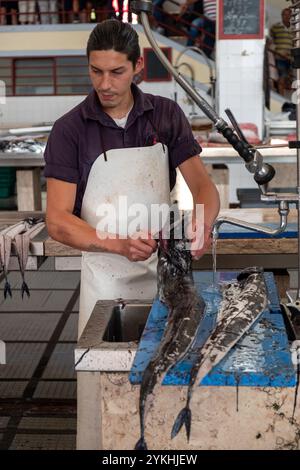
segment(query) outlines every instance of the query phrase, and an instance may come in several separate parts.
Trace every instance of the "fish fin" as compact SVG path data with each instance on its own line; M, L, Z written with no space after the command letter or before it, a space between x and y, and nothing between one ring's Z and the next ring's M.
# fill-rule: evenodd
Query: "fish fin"
M190 408L186 407L181 410L176 419L172 429L171 435L171 439L173 439L179 432L183 425L185 425L186 430L187 440L189 441L190 437L191 423L191 412Z
M12 298L12 293L10 284L7 280L5 283L4 290L4 298L6 299L8 295Z
M146 442L144 438L142 436L136 444L134 450L148 450Z
M24 280L21 287L21 293L22 299L23 299L25 292L29 298L30 296L30 292L28 286Z

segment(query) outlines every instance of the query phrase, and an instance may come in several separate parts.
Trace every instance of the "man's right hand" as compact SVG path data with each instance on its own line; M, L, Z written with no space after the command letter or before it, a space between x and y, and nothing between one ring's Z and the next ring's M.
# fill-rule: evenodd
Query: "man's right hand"
M47 217L46 217L48 233L50 237L59 242L81 251L100 253L113 253L122 255L131 261L145 261L157 250L157 243L151 234L146 232L141 232L133 234L131 238L123 239L119 238L114 234L110 237L107 232L99 232L85 221L81 219L73 214L77 189L77 185L75 184L51 178L47 178Z
M143 232L135 233L131 238L125 239L119 239L120 247L119 253L124 256L129 260L134 262L139 261L144 261L151 257L153 253L157 250L157 242L152 238L151 234Z

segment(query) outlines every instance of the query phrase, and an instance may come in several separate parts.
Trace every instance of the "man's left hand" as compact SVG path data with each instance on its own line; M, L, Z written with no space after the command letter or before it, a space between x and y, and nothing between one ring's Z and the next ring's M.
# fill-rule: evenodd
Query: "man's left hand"
M193 229L194 233L194 238L192 239L191 248L191 253L194 259L198 260L208 251L211 246L212 239L211 235L211 231L212 231L211 227L205 224L204 225L204 226L195 228Z

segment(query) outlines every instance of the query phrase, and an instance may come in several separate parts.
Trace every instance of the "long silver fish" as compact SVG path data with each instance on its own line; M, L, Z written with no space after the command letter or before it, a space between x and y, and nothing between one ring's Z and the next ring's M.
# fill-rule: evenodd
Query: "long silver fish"
M193 365L190 374L190 380L188 388L186 406L181 410L174 423L171 434L171 438L175 437L184 424L185 426L188 441L190 437L191 421L191 415L190 402L195 388L200 382L225 356L240 339L250 328L260 315L266 308L268 304L267 290L263 273L263 268L252 267L244 270L237 276L237 282L228 284L224 290L218 320L214 330L202 347L195 350L197 359Z
M140 438L136 445L134 450L147 450L147 445L145 439L145 415L150 401L154 396L154 388L160 378L168 372L171 366L184 357L189 349L194 339L198 325L204 314L205 302L197 293L192 276L192 259L190 251L186 247L186 239L177 240L173 238L169 240L161 240L158 261L158 297L168 308L169 312L165 329L159 346L155 354L144 371L140 391L139 409L140 415Z
M32 239L45 227L44 218L29 218L24 220L26 224L25 230L18 234L14 238L14 244L18 259L19 266L22 279L21 292L22 299L23 299L25 292L29 298L30 296L30 292L27 284L25 281L25 272L28 259L29 251L30 244Z
M11 248L14 237L25 229L26 225L24 221L21 221L0 231L0 253L1 267L4 273L5 278L4 295L5 300L8 295L12 298L12 293L10 284L8 278L8 271L11 254Z

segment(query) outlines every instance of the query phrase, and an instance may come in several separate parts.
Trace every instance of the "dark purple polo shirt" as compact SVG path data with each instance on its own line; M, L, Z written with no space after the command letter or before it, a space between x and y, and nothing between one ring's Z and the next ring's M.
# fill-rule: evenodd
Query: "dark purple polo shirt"
M189 124L181 108L170 99L143 93L134 83L132 89L134 100L134 105L128 117L125 129L118 127L114 120L103 111L96 92L93 90L84 101L56 121L50 134L45 152L46 165L43 175L50 177L77 184L77 192L73 214L80 216L82 201L91 167L93 163L100 154L111 149L148 146L160 141L169 147L170 186L172 190L176 180L176 167L189 158L200 153L201 148L194 138Z

